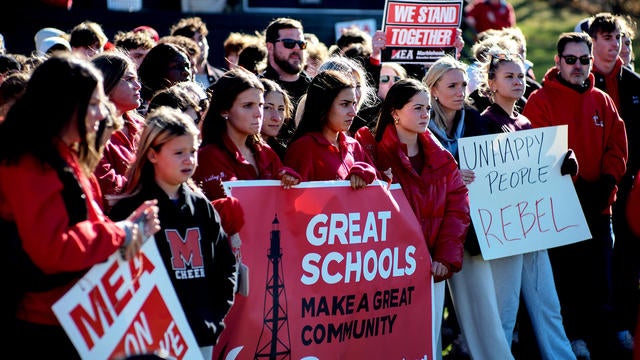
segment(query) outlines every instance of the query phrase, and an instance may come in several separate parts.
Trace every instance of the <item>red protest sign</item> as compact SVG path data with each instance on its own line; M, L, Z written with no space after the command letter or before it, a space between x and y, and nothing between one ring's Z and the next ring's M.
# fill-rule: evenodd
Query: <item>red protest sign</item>
M453 26L458 27L461 16L461 4L456 2L440 3L427 3L423 2L419 3L409 2L389 1L386 16L386 24L407 25Z
M382 53L382 61L391 61L401 63L413 63L430 64L447 54L455 56L456 52L455 45L456 36L462 17L462 1L417 1L405 0L403 1L386 1L383 21L383 29L385 33L385 48Z
M247 219L251 219L240 232L242 260L249 268L250 290L248 296L237 295L233 306L225 321L227 326L214 350L214 358L236 359L273 358L402 358L413 359L432 358L432 320L430 259L420 227L400 188L394 185L389 193L383 186L375 185L356 191L352 190L347 181L305 183L285 191L277 181L235 181L224 184L231 187L231 194L240 200Z
M138 256L128 261L122 260L119 251L115 252L106 262L96 265L63 296L52 308L82 359L120 358L137 354L146 354L158 351L164 352L177 359L200 359L202 355L190 328L157 249L154 238L150 238L144 244Z

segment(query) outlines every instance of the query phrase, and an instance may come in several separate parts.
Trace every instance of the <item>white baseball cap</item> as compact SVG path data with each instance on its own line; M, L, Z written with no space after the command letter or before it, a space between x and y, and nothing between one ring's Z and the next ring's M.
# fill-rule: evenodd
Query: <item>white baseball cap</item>
M68 41L62 37L56 36L51 36L43 39L38 43L36 45L37 54L44 57L51 48L56 45L63 45L67 50L71 51L71 47Z

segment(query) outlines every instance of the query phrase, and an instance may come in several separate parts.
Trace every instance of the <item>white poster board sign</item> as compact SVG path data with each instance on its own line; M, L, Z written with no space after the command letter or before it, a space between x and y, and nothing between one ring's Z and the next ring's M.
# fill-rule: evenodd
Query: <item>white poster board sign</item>
M565 245L592 238L570 176L561 176L560 167L567 151L567 126L563 125L506 133L458 139L460 168L473 170L476 176L475 181L468 185L471 215L484 260L493 259Z
M148 238L137 257L127 262L122 260L119 252L114 253L106 262L96 265L63 296L52 308L55 314L82 358L87 359L102 359L123 358L128 355L161 352L177 359L203 359L200 350L192 333L162 261L153 238Z

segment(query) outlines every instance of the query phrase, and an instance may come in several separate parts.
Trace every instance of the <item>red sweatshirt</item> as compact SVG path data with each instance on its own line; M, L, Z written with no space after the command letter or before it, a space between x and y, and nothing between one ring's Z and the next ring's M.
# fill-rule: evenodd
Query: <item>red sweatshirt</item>
M568 147L573 149L580 165L580 171L579 176L590 182L598 180L603 174L610 174L619 182L626 170L627 150L627 140L624 122L620 117L611 97L593 86L594 82L593 74L589 75L590 86L586 91L581 93L565 85L558 80L558 71L555 67L547 72L543 81L544 87L531 94L522 113L531 121L533 128L568 124Z
M362 147L354 138L348 136L343 133L339 133L338 138L339 148L334 147L320 132L313 132L302 136L288 146L285 156L284 163L299 173L303 181L342 180L348 180L352 174L358 175L369 184L376 179L376 170L371 160Z
M113 222L104 216L95 196L100 193L94 190L88 177L81 171L76 155L62 143L59 147L61 157L72 169L83 191L87 212L86 219L75 224L69 224L69 217L62 194L63 186L55 169L28 155L23 157L17 165L0 165L0 217L6 220L15 222L25 251L30 257L34 264L47 274L82 271L104 261L120 247L125 239L125 233ZM26 293L18 309L18 318L30 322L55 325L58 321L50 308L74 283L67 285L43 292Z
M223 138L224 148L214 144L208 144L202 147L198 151L198 165L193 176L194 181L200 186L207 197L212 200L225 196L220 190L220 181L245 180L280 180L280 172L284 169L281 161L277 154L266 143L254 145L253 152L257 165L257 171L244 157L229 137L225 134Z

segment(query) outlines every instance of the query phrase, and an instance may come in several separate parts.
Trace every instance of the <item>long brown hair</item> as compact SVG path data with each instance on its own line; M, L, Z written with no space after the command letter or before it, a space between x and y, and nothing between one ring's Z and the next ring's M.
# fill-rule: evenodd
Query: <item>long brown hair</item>
M222 115L223 112L231 109L235 100L239 94L248 89L255 88L264 92L264 86L256 75L242 68L238 67L226 72L215 84L210 87L211 95L211 102L209 108L202 125L202 145L211 144L223 145L223 136L227 131L227 121ZM259 134L248 137L247 142L254 143L261 142L261 138Z

